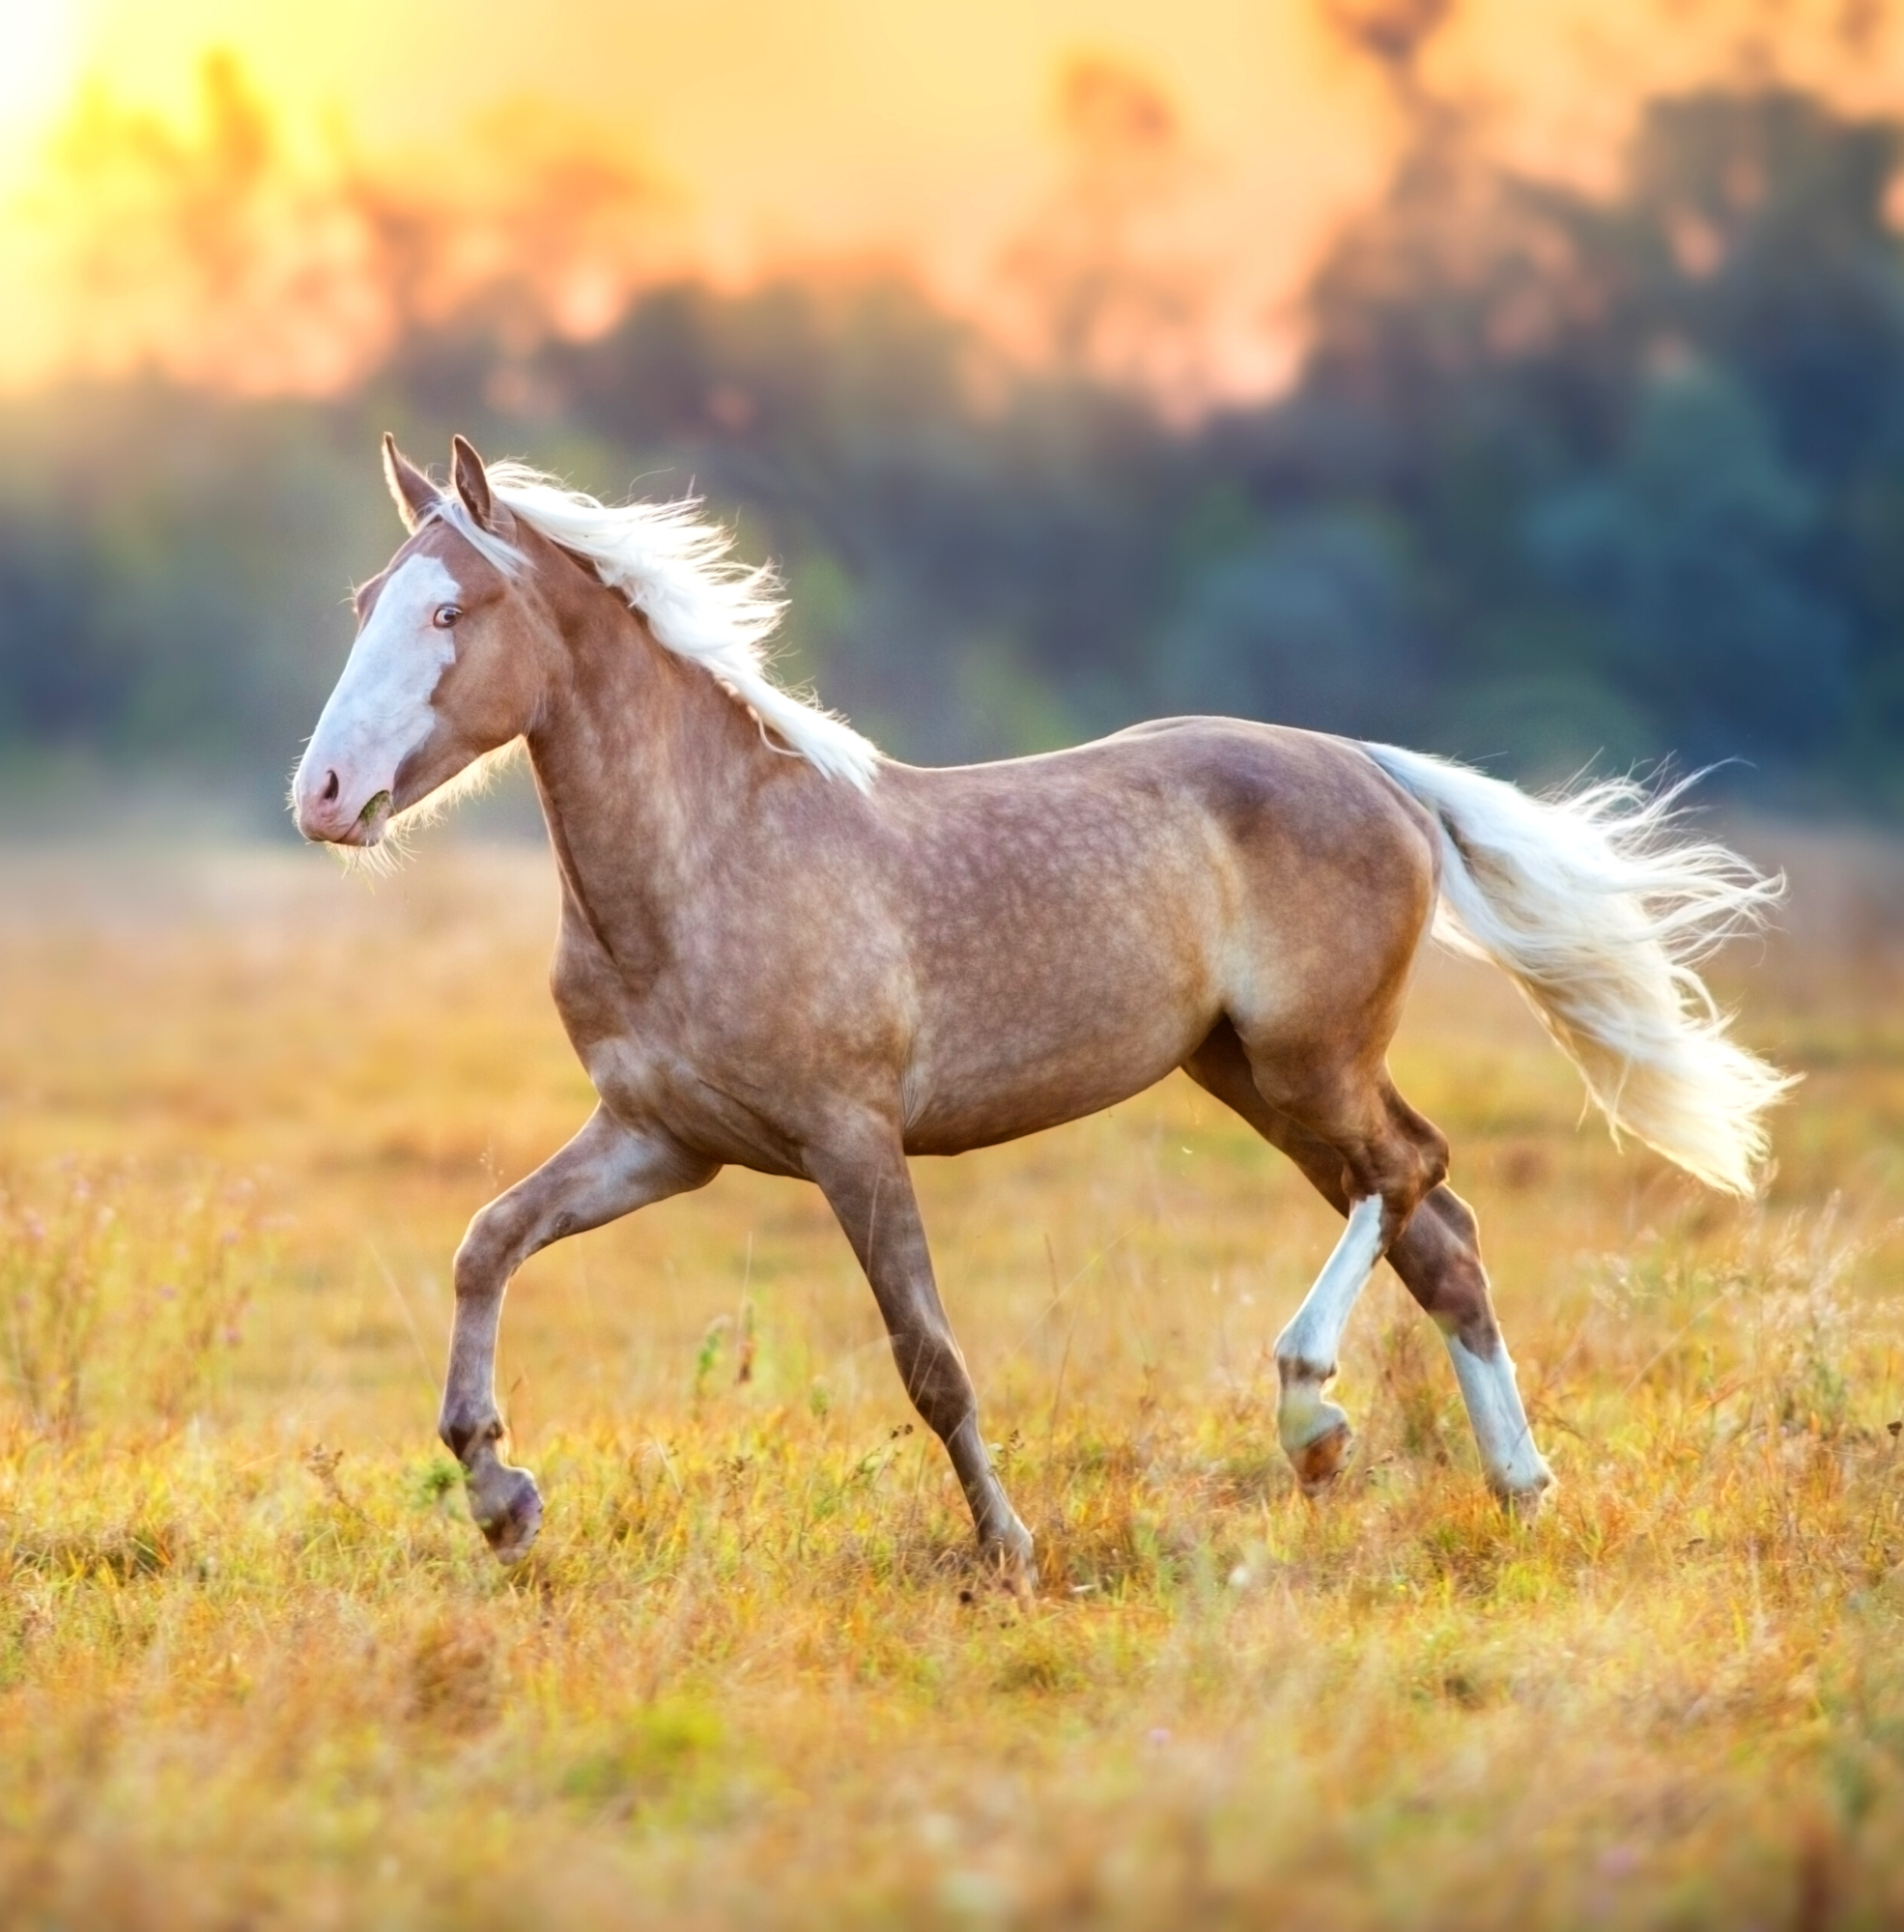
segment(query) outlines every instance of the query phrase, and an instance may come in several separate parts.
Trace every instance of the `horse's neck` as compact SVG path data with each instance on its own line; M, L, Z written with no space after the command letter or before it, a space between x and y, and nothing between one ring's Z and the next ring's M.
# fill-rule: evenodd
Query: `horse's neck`
M702 668L672 656L653 640L640 619L611 594L581 602L561 625L565 648L527 743L565 894L585 925L626 970L639 974L657 968L670 949L670 928L711 878L709 854L747 805L752 764L772 756L752 719Z

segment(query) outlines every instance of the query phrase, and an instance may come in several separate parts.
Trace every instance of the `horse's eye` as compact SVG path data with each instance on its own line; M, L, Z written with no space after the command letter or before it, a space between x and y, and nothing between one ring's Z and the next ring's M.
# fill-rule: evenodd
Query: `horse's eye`
M464 613L460 608L453 605L444 605L437 610L434 616L434 622L437 627L446 629L452 628Z

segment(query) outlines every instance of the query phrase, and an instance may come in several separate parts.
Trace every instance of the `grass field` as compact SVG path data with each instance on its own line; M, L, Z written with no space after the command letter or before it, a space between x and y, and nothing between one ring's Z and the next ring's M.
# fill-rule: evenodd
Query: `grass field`
M1791 931L1719 972L1750 1040L1807 1076L1776 1126L1779 1168L1762 1204L1720 1203L1580 1119L1579 1088L1499 979L1441 960L1427 970L1394 1063L1403 1090L1453 1137L1456 1183L1479 1208L1504 1325L1561 1491L1530 1529L1489 1502L1439 1341L1384 1272L1353 1322L1339 1391L1361 1432L1358 1463L1321 1506L1298 1496L1275 1448L1270 1343L1327 1251L1337 1225L1288 1167L1181 1080L1106 1117L1012 1148L919 1168L942 1278L1017 1506L1039 1539L1043 1595L1020 1607L973 1573L957 1492L900 1394L869 1295L814 1191L744 1174L536 1259L512 1291L501 1357L507 1410L550 1505L536 1555L507 1575L487 1556L433 1432L452 1249L470 1211L567 1138L590 1104L543 989L554 889L539 852L436 844L381 886L303 853L13 852L0 876L0 1923L51 1926L673 1925L1879 1925L1904 1922L1904 858L1876 844L1765 835L1753 848L1794 870Z

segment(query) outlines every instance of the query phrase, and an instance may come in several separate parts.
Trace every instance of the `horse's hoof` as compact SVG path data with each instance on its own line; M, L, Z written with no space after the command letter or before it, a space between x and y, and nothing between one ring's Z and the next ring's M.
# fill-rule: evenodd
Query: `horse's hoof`
M1304 1496L1319 1497L1335 1484L1349 1462L1354 1438L1352 1430L1346 1419L1337 1422L1321 1435L1293 1453L1292 1460L1298 1484Z
M506 1566L522 1561L534 1544L542 1522L543 1505L537 1487L528 1470L506 1467L499 1475L474 1517L497 1559Z
M1039 1587L1039 1577L1031 1536L1020 1528L1020 1539L1000 1539L981 1545L980 1557L986 1569L1002 1587L1021 1603L1027 1603L1035 1597Z
M1531 1523L1542 1514L1548 1495L1555 1488L1555 1481L1550 1472L1543 1467L1537 1480L1526 1487L1518 1489L1496 1488L1494 1494L1504 1513L1514 1521L1524 1524Z

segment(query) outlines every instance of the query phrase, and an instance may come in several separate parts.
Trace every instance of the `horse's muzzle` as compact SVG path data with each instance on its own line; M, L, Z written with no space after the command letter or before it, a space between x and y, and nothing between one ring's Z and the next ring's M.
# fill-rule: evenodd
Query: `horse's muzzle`
M387 786L377 791L366 801L355 804L333 767L308 773L300 768L293 787L293 810L299 832L308 841L370 847L379 841L391 811L392 796Z

